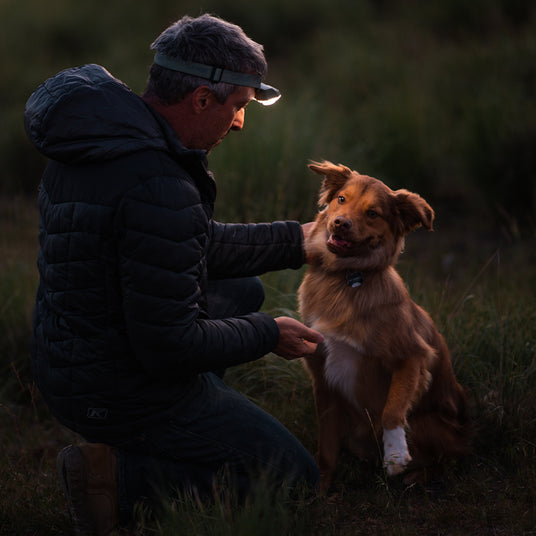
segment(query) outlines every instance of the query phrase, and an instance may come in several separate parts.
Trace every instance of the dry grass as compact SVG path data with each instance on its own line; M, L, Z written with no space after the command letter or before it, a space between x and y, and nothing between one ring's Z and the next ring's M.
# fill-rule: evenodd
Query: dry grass
M459 378L470 391L473 401L473 415L478 431L474 454L449 470L444 487L425 489L405 486L400 479L388 479L379 467L365 467L349 456L343 456L330 497L289 497L283 493L271 502L260 487L245 507L232 507L233 501L202 508L185 497L171 506L159 525L141 519L133 530L133 534L272 535L500 535L513 536L536 534L536 401L536 313L533 300L536 282L533 270L533 249L522 243L501 244L486 240L468 241L467 232L448 236L438 232L416 234L408 240L408 248L399 267L415 299L429 309L450 344ZM4 335L2 362L3 385L0 406L0 535L47 535L69 534L69 525L55 469L55 454L76 437L56 424L44 406L31 381L26 347L31 325L31 305L36 282L35 263L36 212L32 202L19 199L2 202L2 228L11 231L2 235L3 257L0 261L0 292L3 297L0 322ZM313 452L315 448L316 425L310 384L300 364L269 356L264 360L228 371L228 381L280 419ZM271 274L265 278L268 296L266 309L295 315L295 289L301 276L301 271Z

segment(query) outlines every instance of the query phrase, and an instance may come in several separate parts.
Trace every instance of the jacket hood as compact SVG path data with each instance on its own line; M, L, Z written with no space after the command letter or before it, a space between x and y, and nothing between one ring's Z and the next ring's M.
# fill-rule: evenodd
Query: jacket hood
M28 136L37 149L49 158L67 163L76 163L108 160L143 149L157 149L178 152L187 152L167 123L138 96L101 66L92 64L65 70L41 84L28 100L25 111L25 128Z

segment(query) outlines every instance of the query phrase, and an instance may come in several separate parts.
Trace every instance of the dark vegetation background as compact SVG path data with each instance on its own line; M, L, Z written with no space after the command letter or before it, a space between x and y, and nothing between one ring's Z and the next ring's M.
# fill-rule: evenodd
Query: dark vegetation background
M536 535L536 212L536 3L531 0L274 0L264 3L241 0L94 0L86 3L67 0L0 0L0 403L0 534L67 534L69 526L54 467L56 452L75 438L52 420L32 383L27 351L36 286L37 216L35 203L38 183L45 162L25 138L22 116L26 99L39 84L62 69L91 62L100 63L138 93L142 91L153 56L148 46L165 27L185 14L211 12L242 26L250 36L264 45L269 64L268 82L280 88L284 96L274 107L248 106L244 132L230 135L209 157L218 185L217 218L226 221L263 221L287 218L308 221L315 215L319 178L306 170L309 160L328 159L384 180L391 188L408 188L421 194L436 210L435 233L414 232L398 265L414 299L428 309L449 343L458 377L470 393L477 432L474 455L449 472L448 487L441 493L416 491L352 460L343 458L333 497L293 501L284 496L274 503L262 496L240 512L225 503L209 511L184 503L173 508L161 526L140 522L135 534L316 535L332 534L439 535ZM316 448L316 426L310 384L299 362L288 363L271 356L254 364L229 371L227 380L279 418L312 451ZM297 316L295 294L303 271L286 271L265 276L267 312Z
M34 194L44 160L27 143L21 119L25 101L38 84L61 69L89 62L100 63L138 92L142 91L152 56L148 45L164 27L184 14L212 12L243 26L251 37L264 44L269 63L269 80L282 89L284 99L273 109L256 111L230 160L241 154L240 163L222 166L221 183L227 182L227 173L255 178L255 184L265 184L258 199L265 200L265 193L287 176L299 193L282 201L285 217L309 215L310 207L303 207L302 183L308 181L305 164L311 158L336 160L386 181L392 187L402 186L417 190L436 206L447 206L449 215L486 218L489 225L504 225L509 234L525 228L534 235L534 212L536 200L536 42L535 3L529 0L433 0L425 3L417 0L293 0L277 0L253 6L250 1L104 0L74 3L70 0L26 1L0 0L1 17L0 136L0 192ZM251 209L239 205L230 216L245 217ZM216 169L223 157L216 154Z

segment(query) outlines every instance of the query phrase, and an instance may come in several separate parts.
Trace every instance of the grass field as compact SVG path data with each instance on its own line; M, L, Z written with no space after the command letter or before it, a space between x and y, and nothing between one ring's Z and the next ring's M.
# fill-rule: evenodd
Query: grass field
M319 179L305 168L309 159L329 159L382 179L393 188L407 188L422 194L437 212L434 234L418 231L409 237L398 267L414 299L430 312L451 349L456 374L470 394L476 435L473 454L449 469L445 489L418 489L386 477L380 468L366 467L344 456L330 497L289 496L283 491L274 501L267 498L262 483L244 507L234 507L231 496L211 507L200 507L187 498L171 505L159 525L146 521L142 512L134 535L283 535L536 536L536 143L536 10L533 0L333 0L277 0L263 5L244 0L159 0L99 0L75 3L69 0L0 0L2 75L0 79L0 263L0 535L69 535L69 524L55 469L57 451L77 438L54 422L31 381L28 348L36 286L37 220L35 193L44 161L26 140L21 118L26 100L39 83L66 67L97 61L140 93L152 55L147 45L172 21L187 13L212 12L243 26L248 34L264 44L269 62L268 81L281 89L285 97L274 107L248 106L244 131L230 136L209 158L218 183L217 217L225 221L311 220L315 211ZM228 371L227 380L282 421L312 453L316 448L316 424L310 384L301 364L267 356L264 360ZM267 295L265 311L296 316L296 293L303 271L287 271L264 276Z
M415 299L430 311L451 347L457 376L470 393L477 434L473 454L448 470L445 490L407 488L400 479L388 479L380 468L365 467L349 456L343 457L331 496L289 498L283 491L275 501L267 499L261 486L244 507L233 507L231 499L203 509L187 498L172 505L159 525L140 519L134 534L241 535L509 535L536 534L536 328L534 252L533 242L506 242L489 235L475 235L454 222L433 233L417 232L411 235L398 267ZM2 255L0 262L0 313L2 382L0 404L0 535L56 535L69 533L69 525L55 469L55 458L60 448L77 438L56 424L47 411L33 385L29 371L27 345L30 331L33 295L37 281L35 266L37 216L33 200L14 198L1 201ZM314 453L316 426L311 389L301 364L267 356L263 361L229 370L227 380L277 417ZM302 271L266 275L267 309L275 314L295 314L295 293Z

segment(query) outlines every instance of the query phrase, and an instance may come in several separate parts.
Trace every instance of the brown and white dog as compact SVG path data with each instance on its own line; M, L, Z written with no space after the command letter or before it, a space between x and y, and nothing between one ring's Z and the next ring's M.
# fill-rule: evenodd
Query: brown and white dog
M312 260L299 289L299 307L304 322L324 335L325 339L313 356L304 360L312 379L319 428L318 443L318 460L324 489L330 487L342 445L364 460L376 456L383 442L383 462L389 475L395 475L407 469L414 479L424 480L443 458L463 456L470 451L471 425L467 415L465 394L455 377L447 347L428 314L411 300L403 282L394 266L403 248L405 235L421 226L431 231L434 217L433 209L418 195L405 190L393 191L379 180L355 172L344 166L324 162L310 164L309 169L324 176L318 204L325 207L318 214L306 241L308 254Z

